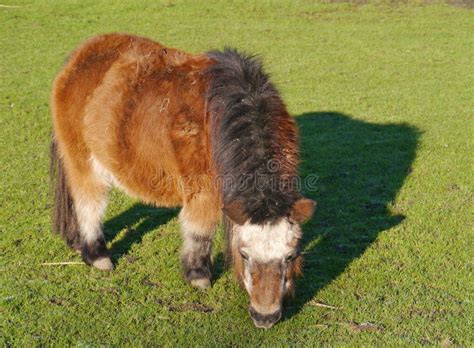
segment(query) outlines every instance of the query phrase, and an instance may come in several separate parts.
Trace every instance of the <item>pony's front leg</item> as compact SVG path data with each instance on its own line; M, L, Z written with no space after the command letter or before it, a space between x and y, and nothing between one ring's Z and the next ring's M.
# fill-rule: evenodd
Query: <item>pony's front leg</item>
M212 249L212 240L220 217L212 213L213 209L206 205L202 202L191 202L185 205L181 211L179 216L180 220L183 240L183 245L181 255L181 260L185 279L193 286L200 288L208 288L211 284L211 277L212 259L211 255Z

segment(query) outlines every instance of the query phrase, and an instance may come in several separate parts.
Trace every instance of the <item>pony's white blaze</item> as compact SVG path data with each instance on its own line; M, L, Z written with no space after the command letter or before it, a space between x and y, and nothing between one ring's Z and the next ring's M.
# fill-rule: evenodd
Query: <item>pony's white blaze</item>
M239 235L242 243L242 250L253 260L259 262L266 262L276 260L283 260L287 254L291 253L293 249L291 245L293 240L300 237L300 231L296 229L285 219L282 219L277 222L272 224L268 223L263 225L258 225L247 223L240 227Z
M244 270L244 275L243 280L245 287L249 293L252 289L252 280L250 271L248 267L245 267Z

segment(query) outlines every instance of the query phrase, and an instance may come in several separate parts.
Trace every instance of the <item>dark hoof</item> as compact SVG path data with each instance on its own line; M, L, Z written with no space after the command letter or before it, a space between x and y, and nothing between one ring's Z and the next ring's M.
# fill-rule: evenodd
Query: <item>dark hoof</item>
M181 261L183 269L183 274L186 281L195 287L202 289L208 288L211 284L211 280L212 276L211 271L212 266L211 255L211 251L212 241L208 238L195 237L189 238L185 242L185 247L182 252Z
M203 289L210 287L211 283L210 278L211 280L211 274L210 267L199 267L201 268L186 269L185 267L185 271L184 274L185 278L192 286Z
M106 270L108 271L113 270L114 267L109 254L106 248L105 241L103 240L99 240L91 243L84 243L81 248L81 256L85 263L94 267L101 270Z
M210 282L212 276L211 271L211 261L209 256L193 258L188 256L182 258L182 264L184 272L184 277L192 286L203 289L208 288L211 284L211 280Z

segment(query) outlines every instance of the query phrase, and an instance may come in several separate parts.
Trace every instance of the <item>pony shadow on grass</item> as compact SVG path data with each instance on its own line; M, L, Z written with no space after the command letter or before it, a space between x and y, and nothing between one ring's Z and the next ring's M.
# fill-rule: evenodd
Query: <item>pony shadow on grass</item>
M301 154L301 163L300 170L303 194L316 200L318 204L313 219L303 226L303 249L305 259L302 278L297 281L295 297L290 302L285 312L286 319L299 312L303 305L315 297L319 291L336 279L348 266L353 260L361 256L364 252L376 239L379 234L397 225L405 218L391 205L408 175L414 158L420 133L416 128L407 124L374 124L356 120L344 114L333 112L314 112L303 114L296 118L300 128ZM313 181L307 180L311 174Z
M136 203L127 210L105 222L103 228L105 237L107 241L112 241L119 233L125 229L124 236L112 244L110 251L114 264L121 258L128 254L134 244L140 244L144 236L162 225L166 225L169 221L177 216L180 208L160 208L140 203ZM224 258L222 250L215 255L213 262L212 276L213 280L217 280L225 270ZM139 222L138 226L132 227Z
M178 209L158 208L140 203L136 203L135 205L118 215L105 222L104 227L104 232L106 240L111 241L121 231L126 229L121 239L113 243L110 252L115 263L116 261L128 253L134 244L140 243L145 235L161 225L164 225L178 214ZM133 228L138 222L139 224Z

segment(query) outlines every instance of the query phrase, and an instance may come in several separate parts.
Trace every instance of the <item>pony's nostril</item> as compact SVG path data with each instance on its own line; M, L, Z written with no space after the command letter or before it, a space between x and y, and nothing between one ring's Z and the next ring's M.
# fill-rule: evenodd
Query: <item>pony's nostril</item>
M250 307L249 310L250 315L256 327L260 328L264 328L267 329L273 326L281 317L281 310L279 310L273 313L269 314L262 314L256 311L254 308Z

